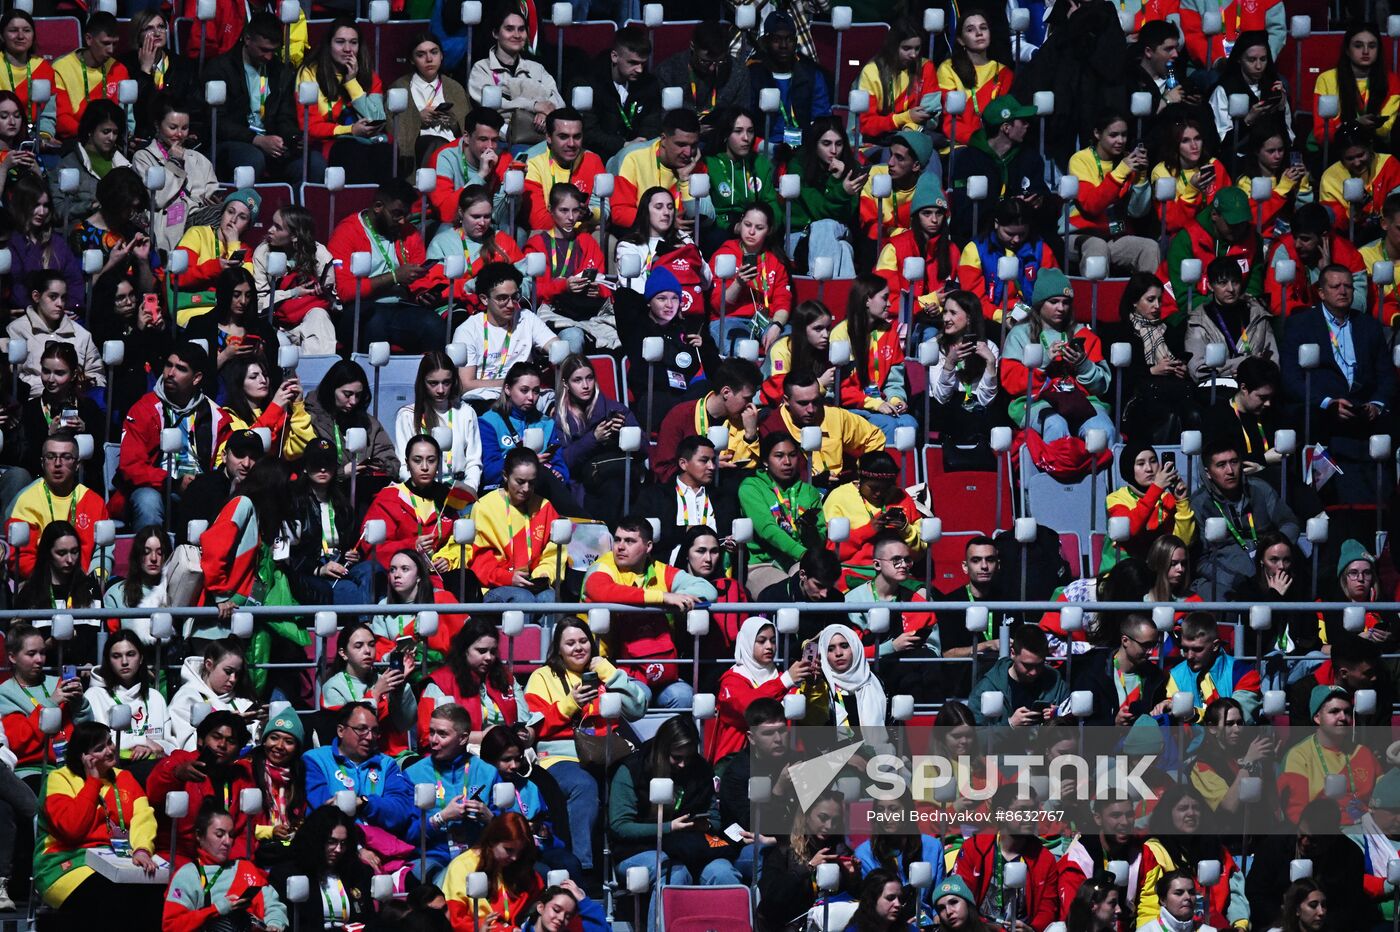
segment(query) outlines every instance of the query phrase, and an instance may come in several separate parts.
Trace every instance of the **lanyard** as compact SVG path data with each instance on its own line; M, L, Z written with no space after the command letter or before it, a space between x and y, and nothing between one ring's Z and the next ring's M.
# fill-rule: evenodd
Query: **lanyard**
M117 818L119 830L124 833L126 830L126 825L122 805L120 791L114 776L112 787L113 794L115 798L115 814ZM107 806L106 800L99 793L99 802L108 812L108 820L110 823L113 810Z
M28 687L21 685L21 689L30 700L36 709L42 705L29 691ZM45 701L50 699L51 695L45 683L41 682L38 687L43 691Z
M771 487L776 499L776 504L774 505L775 515L783 529L791 533L795 530L797 519L801 517L801 510L792 504L774 480Z
M1233 337L1218 306L1212 305L1214 309L1214 315L1217 323L1222 333L1230 344L1232 352L1236 355L1249 355L1250 345L1247 336L1248 319L1242 326L1238 340Z
M47 482L43 482L43 490L50 516L50 524L57 520L54 511L53 499ZM76 525L75 521L76 513L76 488L69 496L68 522Z
M418 528L418 535L422 534L424 530L423 520L419 512L420 498L409 487L408 483L402 483L403 490L408 495ZM443 509L439 509L429 497L425 503L436 515L436 520L434 526L434 535L435 541L440 532L443 515Z
M30 111L30 121L32 122L37 119L37 106L31 98L29 92L32 78L31 59L25 62L24 95ZM9 80L10 89L18 95L19 88L16 84L14 74L7 56L0 56L4 57L4 61Z
M1312 737L1311 742L1316 757L1324 775L1324 783L1326 777L1332 775L1327 765L1320 742L1316 735ZM1350 756L1343 755L1346 760L1345 767L1348 783L1348 793L1354 796L1356 792L1356 787Z
M260 118L264 115L266 103L270 95L270 85L267 77L264 73L259 72L258 77L259 81L258 90L257 112Z
M358 695L355 686L358 680L350 677L347 670L342 671L342 677L346 685L347 690L352 702L361 701L368 692L363 689L364 683L360 684L362 688L360 696ZM402 626L399 633L402 634Z
M513 330L504 328L505 336L502 344L496 356L494 368L491 364L490 335L491 321L488 313L483 324L483 369L482 378L487 380L501 377L506 370L506 364L509 354Z
M625 105L619 104L619 113L624 125L628 132L631 132L637 114L638 106L636 99L632 99Z
M511 550L511 560L515 560L515 542L514 519L516 509L505 490L501 490L502 494L506 496L508 545ZM525 562L520 565L520 569L532 569L535 561L532 545L532 536L529 516L526 514L526 523L523 531L525 540Z
M676 484L677 505L680 513L680 524L683 528L698 525L714 526L714 511L705 489L701 487L695 493L697 501L697 520L692 523L690 514L689 503L690 496L686 494L684 485L678 480Z
M718 86L712 86L710 90L710 102L708 107L701 107L699 103L698 86L692 70L692 76L690 82L690 86L692 99L696 106L702 116L712 111L717 105Z
M1226 521L1228 530L1239 546L1247 551L1251 549L1246 545L1246 540L1218 500L1214 503L1221 516ZM1252 512L1248 512L1245 516L1248 522L1248 539L1250 543L1256 542L1258 537Z
M344 461L344 452L342 431L338 424L333 427L333 439L337 454L337 462L340 463Z
M321 894L325 910L325 919L350 919L350 898L342 883L335 876L328 876L321 889Z
M993 630L996 623L994 613L989 611L987 625L983 635L983 641L991 641L993 638ZM969 584L965 584L965 589L968 601L973 602L978 601Z
M566 277L570 264L576 240L566 240L565 248L561 259L558 255L558 239L551 233L548 238L548 254L550 261L551 277L556 278Z
M365 222L362 214L361 219L369 240L391 270L395 269L403 258L400 254L400 245L398 241L394 241L392 255L384 239L373 229L372 224Z
M199 873L200 881L206 904L211 903L212 893L222 875L229 865L221 865L211 879L207 875L205 870L201 869Z
M339 540L335 522L334 508L332 502L328 501L319 505L323 519L322 536L322 552L328 552L336 548Z

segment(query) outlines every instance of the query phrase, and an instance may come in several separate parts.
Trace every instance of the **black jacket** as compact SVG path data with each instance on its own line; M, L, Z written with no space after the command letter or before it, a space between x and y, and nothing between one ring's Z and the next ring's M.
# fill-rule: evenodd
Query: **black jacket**
M674 519L677 511L675 480L667 483L652 483L644 486L634 502L634 513L661 518L662 532L654 548L655 557L673 565L684 566L680 558L671 559L672 552L682 541L688 529L678 526ZM711 486L707 491L714 510L714 528L722 537L728 534L734 518L739 516L738 504L731 488Z
M695 395L694 380L703 373L716 373L722 360L708 326L699 327L701 345L697 348L682 341L692 324L679 315L664 327L657 325L649 315L645 301L634 291L622 288L614 295L614 307L622 350L629 362L628 385L635 398L632 406L640 422L650 431L657 430L668 412L679 402ZM642 348L645 339L653 336L662 337L663 349L661 361L654 364L643 359ZM654 366L656 371L653 377L651 410L647 406L647 372Z
M281 898L294 922L302 929L321 929L325 920L324 911L324 899L319 893L321 877L310 877L311 895L301 903L291 903L287 897L287 882L290 877L306 873L299 864L289 861L273 866L269 873L269 879ZM339 877L349 898L350 922L361 924L372 921L375 914L375 908L371 895L371 871L356 858L345 876Z
M1318 850L1311 853L1314 869L1313 878L1327 894L1329 926L1338 929L1367 930L1380 918L1373 903L1364 890L1362 880L1366 873L1364 857L1361 848L1341 835L1332 837L1317 836ZM1280 837L1277 843L1258 844L1254 862L1246 878L1246 892L1252 928L1267 929L1280 925L1283 894L1290 883L1289 862L1297 856L1295 845Z
M253 109L245 75L242 42L224 54L208 62L203 75L205 81L220 80L225 82L227 91L226 104L220 109L218 130L220 141L251 143L255 135L248 122ZM275 58L266 65L270 93L265 105L263 121L267 134L281 136L288 150L298 146L302 135L299 129L294 108L296 99L291 73L280 60ZM206 112L209 108L201 107L199 112Z
M1074 677L1071 690L1087 690L1093 694L1094 702L1093 715L1084 721L1090 725L1113 725L1119 705L1113 665L1113 649L1097 648L1075 658L1073 666ZM1149 661L1137 672L1141 679L1141 698L1130 707L1135 716L1145 714L1165 696L1165 678L1160 668Z
M984 130L977 130L968 145L958 148L954 162L950 208L950 217L957 242L964 242L982 234L973 230L974 203L967 195L967 179L977 176L986 176L988 184L988 195L980 204L979 225L988 230L993 210L1002 197L1026 194L1050 194L1046 181L1046 164L1028 135L1026 142L1010 150L1003 159L995 155Z
M203 113L208 110L195 62L184 56L170 53L162 87L157 89L153 75L147 74L141 70L138 50L132 49L118 56L118 60L126 69L129 76L137 82L138 96L134 111L137 138L150 139L153 134L152 120L154 115L152 109L157 93L166 93L188 104L192 115ZM206 145L204 152L212 158L212 154Z
M212 524L232 496L232 481L224 468L220 467L196 477L181 496L175 507L175 524L173 528L178 542L187 543L188 522L197 519L204 520Z
M612 79L610 56L604 54L587 82L582 85L593 89L593 108L583 112L584 139L587 148L596 153L606 162L628 142L636 138L650 139L660 135L662 123L661 89L655 75L645 71L630 85L627 105L622 103Z

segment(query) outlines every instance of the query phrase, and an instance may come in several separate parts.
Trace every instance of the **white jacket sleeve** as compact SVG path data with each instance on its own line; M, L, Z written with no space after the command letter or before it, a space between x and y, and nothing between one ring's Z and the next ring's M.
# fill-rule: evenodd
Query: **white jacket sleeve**
M460 468L464 473L464 483L475 492L481 488L483 455L477 416L471 406L464 402L460 406L454 418L454 461L461 464Z

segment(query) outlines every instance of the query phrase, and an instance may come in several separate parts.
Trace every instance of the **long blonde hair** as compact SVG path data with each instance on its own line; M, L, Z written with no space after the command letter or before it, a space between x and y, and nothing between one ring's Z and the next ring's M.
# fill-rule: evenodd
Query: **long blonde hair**
M555 411L555 420L564 436L573 437L568 418L572 412L584 431L598 408L603 393L597 388L596 371L594 396L585 409L580 409L570 394L568 388L569 381L573 374L585 368L593 371L591 362L582 354L570 354L560 365L560 397L557 401Z

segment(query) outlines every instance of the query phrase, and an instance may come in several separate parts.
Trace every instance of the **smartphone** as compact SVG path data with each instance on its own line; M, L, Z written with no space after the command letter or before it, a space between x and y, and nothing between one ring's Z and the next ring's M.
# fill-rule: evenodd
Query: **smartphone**
M412 650L414 646L414 638L409 636L401 636L395 640L395 649L406 653Z
M1085 339L1082 337L1074 337L1069 342L1072 347L1077 351L1081 353L1085 352Z
M961 337L959 342L963 345L976 345L978 341L976 335L972 333L964 333Z
M155 294L147 294L143 296L143 310L150 314L153 326L160 326L162 317L159 296Z
M31 139L27 139L21 142L19 149L24 152L29 152L31 153L35 151L35 142Z
M598 275L598 270L594 268L589 268L582 271L581 274L586 281L591 282L596 282Z
M758 259L757 255L751 256L746 255L743 260L742 267L747 270L756 270L758 265Z
M440 113L449 111L453 109L453 104L449 101L445 101L440 103L435 107L435 111Z
M1051 703L1043 701L1037 701L1030 703L1028 707L1035 713L1042 713L1048 709L1052 708Z
M404 655L396 649L387 656L388 671L402 673L404 670Z
M600 684L600 679L598 675L595 671L589 670L583 673L581 677L581 685L585 688L596 689Z
M60 678L60 682L64 682L77 679L78 677L76 665L66 664L61 669Z
M240 249L235 251L229 256L229 260L236 263L241 263L245 260L246 254L246 250Z
M67 408L62 410L60 417L60 422L67 426L75 425L79 419L79 414L77 408Z
M815 639L806 644L803 649L802 660L812 666L819 667L820 657L820 648L818 643Z
M1290 167L1301 167L1304 163L1303 156L1300 151L1294 150L1290 156Z
M1164 452L1161 457L1161 463L1164 467L1169 465L1175 467L1176 461L1175 452Z

